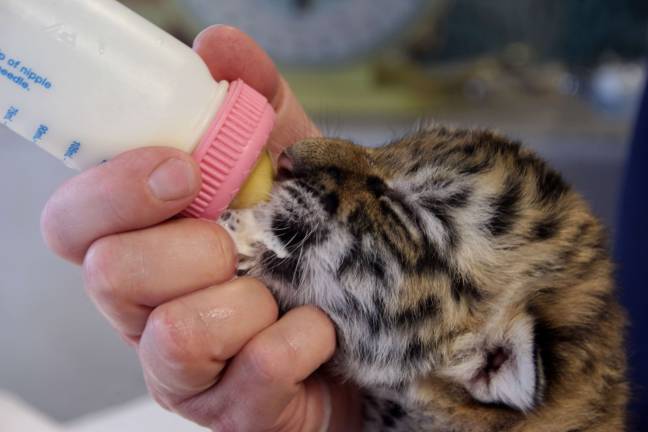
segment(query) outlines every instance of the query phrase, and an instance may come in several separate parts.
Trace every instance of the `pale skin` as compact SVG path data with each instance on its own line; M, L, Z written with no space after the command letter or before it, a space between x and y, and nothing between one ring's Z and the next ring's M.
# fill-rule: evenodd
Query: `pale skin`
M335 383L317 371L333 354L336 346L334 327L326 315L314 307L298 307L279 318L277 305L269 290L259 281L248 278L234 279L237 252L230 238L215 222L171 218L187 206L198 192L201 176L190 156L169 148L145 148L125 153L68 181L54 193L43 211L42 230L46 243L57 255L82 266L86 290L100 311L125 341L137 351L149 391L158 404L214 431L271 431L275 432L340 431L360 430L360 404L355 389ZM207 29L195 40L194 47L217 80L242 79L266 96L277 112L277 123L268 143L273 155L302 138L320 135L267 55L248 36L233 28L220 26Z

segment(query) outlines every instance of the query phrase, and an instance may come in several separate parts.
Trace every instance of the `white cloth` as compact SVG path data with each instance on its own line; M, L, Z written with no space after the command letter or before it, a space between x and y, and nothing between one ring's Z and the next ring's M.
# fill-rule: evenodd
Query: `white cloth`
M120 406L85 416L66 425L65 432L140 432L144 431L167 432L204 432L208 430L188 421L175 414L166 411L160 407L148 397L142 397Z
M58 425L21 400L14 396L0 391L0 432L63 432L63 429Z
M116 407L87 415L64 425L54 422L19 398L0 390L0 432L140 432L145 431L168 432L203 432L207 430L161 408L148 397L139 398Z

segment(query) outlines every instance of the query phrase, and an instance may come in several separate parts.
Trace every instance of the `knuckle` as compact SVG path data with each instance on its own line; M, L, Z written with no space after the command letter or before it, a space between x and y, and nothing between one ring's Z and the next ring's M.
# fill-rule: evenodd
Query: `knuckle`
M279 383L290 379L291 373L295 366L297 360L297 356L295 350L284 337L278 337L271 340L267 340L256 342L252 341L248 353L248 359L252 374L263 384L270 384Z
M253 295L258 296L262 296L276 304L274 297L270 291L262 281L256 278L244 276L236 279L236 283L241 285L237 289L244 291L249 291Z
M127 280L123 276L123 267L121 264L121 254L115 237L111 236L97 240L89 248L83 263L83 277L86 288L90 295L102 304L118 302L123 296L123 290L128 284Z
M205 224L208 228L207 230L206 241L211 252L215 256L219 258L220 266L216 266L214 266L215 272L218 267L222 270L232 274L235 272L237 263L237 253L236 248L232 239L220 225L214 224Z
M55 199L51 198L42 210L40 221L40 227L43 238L47 246L58 255L66 259L75 260L78 254L69 235L65 232L64 215L59 205L57 205Z
M207 398L197 397L191 397L174 404L173 410L194 422L211 430L221 432L238 432L242 431L240 424L235 418L235 410L230 406L215 410L213 401Z
M180 302L176 301L158 306L151 314L148 320L146 332L148 332L156 348L156 353L167 363L171 365L181 374L184 367L189 368L201 354L200 344L196 343L197 337L194 327L188 320L186 307ZM188 319L191 320L191 314Z
M100 183L100 186L108 214L108 219L116 222L119 226L126 227L131 226L137 211L141 209L141 202L131 196L125 196L121 194L117 194L113 192L114 185L110 182L106 181ZM131 198L131 202L127 202L129 197Z
M230 416L225 413L221 413L216 415L209 425L209 428L214 431L223 432L241 432L241 428L237 424Z
M237 289L241 292L249 292L249 296L254 297L260 300L263 299L263 310L264 314L267 313L271 316L273 321L276 320L279 314L279 308L276 299L263 282L258 279L250 277L241 277L236 279Z
M232 356L230 352L228 352L228 346L222 337L215 337L216 335L212 334L211 337L204 336L200 339L210 341L205 346L209 347L202 351L203 355L210 359L211 362L214 363L218 362L224 365ZM209 331L206 326L201 326L201 330L204 332Z
M168 396L163 392L156 389L149 385L148 388L149 394L151 397L159 406L168 411L173 411L173 405Z

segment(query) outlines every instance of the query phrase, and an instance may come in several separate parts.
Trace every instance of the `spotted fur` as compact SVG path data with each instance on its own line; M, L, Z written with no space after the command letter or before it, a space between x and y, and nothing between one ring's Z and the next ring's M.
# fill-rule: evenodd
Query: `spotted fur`
M624 431L627 390L623 344L624 315L616 301L604 230L578 194L532 152L499 135L488 131L454 130L439 127L417 133L377 149L362 148L346 140L313 138L296 144L286 154L292 165L289 175L275 186L270 202L233 215L224 221L242 250L241 270L268 283L283 310L302 304L315 304L328 314L337 327L338 349L332 364L334 373L359 385L365 393L364 406L365 429L369 431Z

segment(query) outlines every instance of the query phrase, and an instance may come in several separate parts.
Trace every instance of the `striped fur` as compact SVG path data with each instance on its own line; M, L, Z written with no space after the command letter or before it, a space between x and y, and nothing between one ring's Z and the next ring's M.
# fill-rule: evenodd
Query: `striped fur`
M624 315L616 301L604 230L581 199L561 178L532 152L490 131L435 128L416 133L378 149L367 149L339 139L311 139L296 144L287 153L294 166L290 177L276 185L271 202L227 217L224 222L244 252L242 270L267 282L284 310L302 304L316 304L330 316L337 328L339 349L331 365L334 373L364 388L366 430L403 431L622 431L627 393L623 344Z

